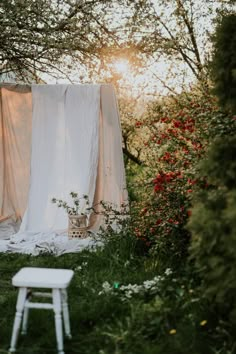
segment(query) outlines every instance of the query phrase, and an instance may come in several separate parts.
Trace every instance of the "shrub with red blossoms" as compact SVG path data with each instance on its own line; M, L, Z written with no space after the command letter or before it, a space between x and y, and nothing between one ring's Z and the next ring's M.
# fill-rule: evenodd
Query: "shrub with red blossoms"
M182 261L187 253L190 234L185 228L186 223L191 213L190 209L192 192L194 188L207 188L206 180L197 179L197 167L199 162L204 156L208 145L209 137L218 121L222 120L222 115L216 104L215 99L206 94L185 93L162 103L154 103L149 109L141 129L145 129L145 136L144 143L146 154L145 168L142 177L139 203L145 212L140 212L134 222L135 227L139 230L138 234L150 244L151 248L163 266L167 266L169 262L176 264Z

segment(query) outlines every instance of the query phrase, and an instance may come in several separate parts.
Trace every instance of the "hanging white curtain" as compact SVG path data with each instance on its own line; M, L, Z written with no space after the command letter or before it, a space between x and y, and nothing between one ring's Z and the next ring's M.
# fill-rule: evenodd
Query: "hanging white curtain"
M50 200L54 197L69 201L70 191L79 192L79 196L88 195L90 201L93 202L96 183L98 158L99 113L100 109L100 85L32 85L33 110L32 121L32 142L31 165L31 175L27 211L24 216L20 231L43 232L62 230L67 227L68 220L65 210L57 208ZM85 200L81 199L82 205Z

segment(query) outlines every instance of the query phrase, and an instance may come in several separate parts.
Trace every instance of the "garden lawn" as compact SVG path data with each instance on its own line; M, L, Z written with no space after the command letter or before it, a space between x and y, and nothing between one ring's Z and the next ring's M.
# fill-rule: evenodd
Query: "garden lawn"
M72 340L64 340L66 354L157 354L200 353L207 354L213 353L212 346L213 340L205 317L206 313L198 295L192 288L192 283L184 276L179 279L173 271L167 270L158 276L158 272L155 260L141 254L141 250L132 238L122 239L107 243L103 249L99 249L95 252L84 251L76 254L69 254L58 257L51 255L34 256L14 254L0 254L0 353L6 353L9 347L15 310L17 291L11 284L12 276L23 267L47 267L73 269L75 274L69 289L69 305L72 333ZM39 353L41 354L56 353L56 343L53 312L44 310L31 310L29 318L29 328L26 336L20 335L16 352L27 354ZM127 288L128 283L134 285Z

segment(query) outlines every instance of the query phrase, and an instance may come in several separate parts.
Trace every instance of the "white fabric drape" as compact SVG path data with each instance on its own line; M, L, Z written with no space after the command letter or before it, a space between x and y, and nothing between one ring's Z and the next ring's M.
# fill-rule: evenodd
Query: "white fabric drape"
M33 105L32 128L31 176L27 211L24 216L20 232L42 232L55 231L67 228L68 219L65 210L57 208L50 200L54 197L70 202L68 194L72 191L79 192L80 196L88 195L90 201L93 202L97 174L98 152L98 133L100 102L100 85L32 85L32 92Z
M57 254L69 252L77 252L86 247L93 247L94 239L90 237L85 240L68 240L67 231L67 215L64 209L58 209L56 205L50 202L53 197L70 202L69 193L73 191L88 195L90 202L97 210L101 211L99 204L101 200L111 204L118 210L128 200L122 151L122 141L118 109L114 90L111 85L34 85L30 87L23 85L10 85L3 87L2 108L0 112L1 123L0 130L0 167L4 166L5 170L0 171L0 203L2 210L0 217L0 252L17 252L37 255L41 252L51 252ZM22 216L28 199L28 206L19 232L9 238L18 228L9 218L9 213ZM90 219L90 230L96 234L100 226L104 225L103 217L95 213ZM18 206L19 194L22 200L20 210Z

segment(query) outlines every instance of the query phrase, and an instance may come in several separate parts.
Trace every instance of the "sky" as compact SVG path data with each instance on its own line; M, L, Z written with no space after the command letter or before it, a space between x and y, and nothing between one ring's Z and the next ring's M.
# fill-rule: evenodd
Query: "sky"
M93 77L92 82L112 79L116 77L116 82L122 91L127 93L135 98L145 95L147 99L169 94L173 90L176 92L180 92L183 86L188 87L193 84L195 79L191 71L187 68L185 64L172 58L152 56L142 66L138 72L130 62L128 57L119 55L119 58L111 58L106 65L109 70L104 72L99 78ZM199 3L206 4L206 0L198 0L192 3L197 4L193 14L197 17L196 25L196 29L198 41L198 45L202 54L205 49L203 44L208 31L212 31L212 20L216 7L212 6L212 13L209 12L209 8L202 6L199 7ZM160 0L149 0L153 5L157 15L162 16L167 19L174 32L176 26L171 15L174 7L166 6L171 1L165 1L163 6L160 5ZM86 69L80 65L76 65L69 75L70 79L72 83L91 82L91 78L87 74ZM121 14L122 10L118 8L111 21L113 28L118 28L122 35L122 28L124 19ZM68 77L57 79L46 76L41 77L48 83L68 83Z

